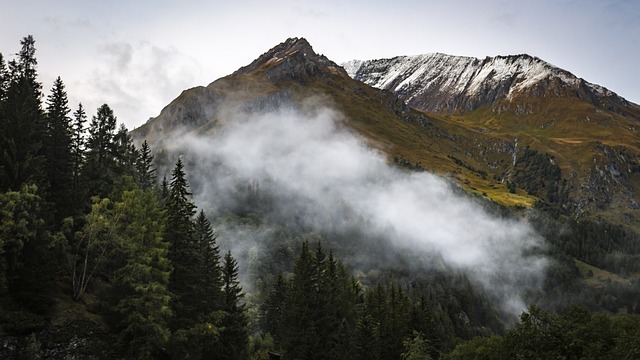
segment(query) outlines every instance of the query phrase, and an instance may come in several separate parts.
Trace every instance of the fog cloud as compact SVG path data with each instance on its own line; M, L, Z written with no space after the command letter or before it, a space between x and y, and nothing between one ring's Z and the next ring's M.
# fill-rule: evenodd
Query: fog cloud
M231 194L242 184L256 184L276 198L270 212L280 214L281 218L295 218L309 228L340 233L354 219L361 219L362 231L375 239L384 239L382 252L367 253L365 245L357 260L362 262L364 257L375 266L388 267L394 257L386 252L410 253L412 262L426 262L418 267L428 268L435 257L450 267L463 272L489 292L505 312L517 314L525 308L523 293L539 285L544 275L545 259L530 253L541 246L541 240L530 227L521 222L492 216L479 205L454 190L446 180L426 172L406 172L388 164L384 155L372 149L360 138L341 125L341 115L324 106L310 111L289 108L258 115L238 115L214 134L188 137L176 145L183 153L187 151L197 157L196 168L189 172L199 177L195 195L196 202L207 209L218 210L233 201ZM235 239L236 243L249 244L256 239Z

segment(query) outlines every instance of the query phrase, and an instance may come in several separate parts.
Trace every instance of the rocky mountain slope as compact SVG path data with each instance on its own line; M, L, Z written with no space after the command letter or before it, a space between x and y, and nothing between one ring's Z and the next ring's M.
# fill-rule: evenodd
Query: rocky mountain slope
M412 107L426 111L437 112L467 112L475 110L484 105L491 104L499 100L510 100L520 97L574 96L588 103L619 113L629 115L638 115L640 108L600 85L593 84L577 77L565 70L556 67L538 58L527 55L499 56L482 59L436 53L423 55L399 57L366 61L355 60L342 64L351 77L374 87L391 91L398 94Z
M626 224L640 232L640 108L600 86L589 83L538 59L527 55L490 58L483 60L438 54L382 60L350 62L341 67L325 57L316 53L305 39L291 38L268 51L247 66L208 85L187 90L162 110L161 114L133 132L134 139L147 139L154 149L170 153L174 137L190 133L205 134L218 131L220 123L234 121L239 114L271 111L283 106L303 108L313 99L313 103L332 108L342 114L343 125L362 135L369 145L388 155L389 161L412 170L428 170L450 178L466 190L508 206L531 206L540 200L567 214L577 217L603 217L613 222Z
M590 83L535 57L524 55L489 57L483 59L437 54L402 56L389 59L362 61L356 60L343 64L350 76L375 87L393 92L413 108L446 116L448 120L485 134L490 134L504 139L514 147L527 147L549 155L549 161L560 168L560 174L543 186L533 189L530 179L518 179L510 169L506 169L500 180L513 182L537 196L549 197L549 187L561 189L559 194L566 211L577 217L596 214L617 222L634 223L638 221L639 193L640 106L628 101L602 86ZM483 154L476 153L474 158L482 163ZM490 163L483 163L480 168L492 167ZM548 188L544 192L535 191L544 187Z

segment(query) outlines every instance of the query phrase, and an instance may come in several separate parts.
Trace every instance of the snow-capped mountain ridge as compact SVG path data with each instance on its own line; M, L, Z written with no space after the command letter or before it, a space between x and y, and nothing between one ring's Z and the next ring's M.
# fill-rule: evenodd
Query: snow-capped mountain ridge
M599 97L612 97L618 102L627 102L604 87L587 82L566 71L530 55L519 55L488 57L481 59L470 57L446 55L439 52L414 56L400 56L392 58L365 61L355 60L342 64L349 75L353 78L364 82L371 86L392 91L398 94L410 105L423 110L440 112L461 110L470 111L489 103L502 99L509 100L520 94L529 96L542 97L552 94L558 96L576 95L582 99L594 103L600 103Z

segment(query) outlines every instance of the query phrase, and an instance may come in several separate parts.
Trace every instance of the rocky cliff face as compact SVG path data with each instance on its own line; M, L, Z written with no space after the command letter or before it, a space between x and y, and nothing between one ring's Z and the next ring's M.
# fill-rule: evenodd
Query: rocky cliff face
M260 72L264 72L270 81L275 82L282 80L295 80L302 84L305 84L305 77L312 76L324 77L328 74L348 76L344 69L324 56L316 53L306 39L302 38L289 38L284 42L276 46L263 54L250 64L236 71L231 75L239 75Z
M295 103L297 90L292 86L304 87L311 81L335 82L335 79L350 79L344 69L322 55L317 55L305 38L290 38L261 55L250 64L223 78L217 80L205 87L201 86L186 90L162 110L159 116L150 120L132 133L136 140L146 139L150 144L162 147L168 145L167 135L179 136L187 132L200 132L214 131L218 122L231 121L236 114L266 112L282 106L291 106Z
M604 87L587 82L536 57L521 55L489 57L482 59L433 53L415 56L400 56L395 58L363 61L355 60L343 64L349 75L374 87L395 92L411 106L424 111L449 113L459 111L469 112L488 104L492 104L499 100L509 100L521 97L533 97L537 98L554 96L563 97L574 96L594 105L624 114L628 112L629 102Z

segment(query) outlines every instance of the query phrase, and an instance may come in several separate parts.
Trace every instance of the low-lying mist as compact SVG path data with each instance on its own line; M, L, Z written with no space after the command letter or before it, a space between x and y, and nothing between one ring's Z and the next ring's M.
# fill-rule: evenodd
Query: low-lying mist
M539 287L544 277L546 260L535 251L544 245L541 238L525 223L491 215L478 204L454 189L446 180L426 172L407 172L388 164L384 155L370 148L361 138L347 130L341 123L341 115L327 107L317 106L306 110L286 108L263 114L248 114L240 112L212 134L183 137L173 145L182 154L192 159L192 166L186 168L190 181L198 185L193 187L196 203L211 215L241 207L238 193L250 187L269 196L268 216L279 221L295 223L309 230L324 234L342 234L341 241L348 241L355 223L359 224L357 231L366 236L362 243L348 245L354 251L336 256L364 268L396 268L399 254L414 268L429 269L437 260L449 268L463 273L486 291L505 313L518 314L526 307L524 294ZM258 255L266 233L245 234L220 237L219 242L240 258ZM218 227L225 227L214 217L211 221Z

